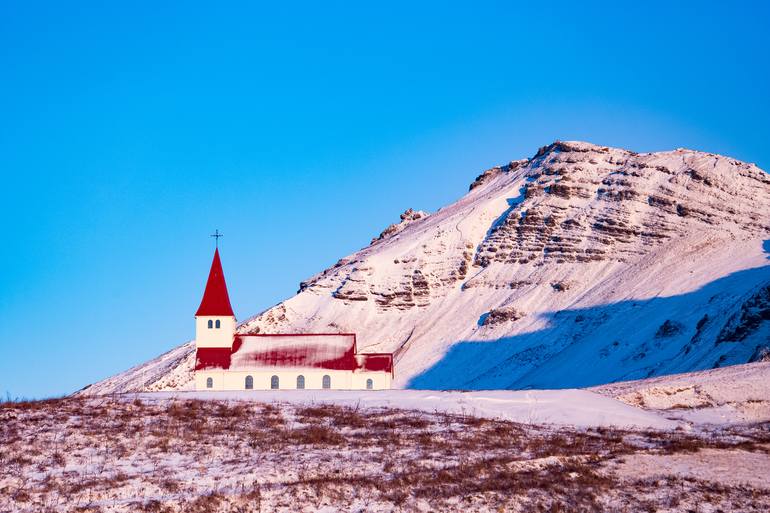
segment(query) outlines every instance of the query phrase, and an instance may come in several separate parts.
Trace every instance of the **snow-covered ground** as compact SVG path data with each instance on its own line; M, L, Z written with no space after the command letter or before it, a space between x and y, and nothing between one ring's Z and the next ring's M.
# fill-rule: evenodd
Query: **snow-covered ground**
M637 454L626 457L614 469L619 475L629 478L657 479L663 476L674 475L681 479L698 479L729 486L748 485L763 490L763 493L770 493L770 460L766 452L755 452L727 449L718 449L708 448L699 451L679 454Z
M770 350L770 261L770 175L755 166L718 155L682 149L643 154L579 142L551 144L533 157L490 169L473 182L471 190L458 201L427 215L406 212L398 226L388 228L378 240L302 283L298 294L240 324L240 333L356 332L360 351L396 353L395 386L414 389L468 389L575 388L756 361ZM182 390L190 387L194 348L188 343L155 360L86 388L87 395L133 391ZM242 287L243 279L228 273L229 287Z
M205 400L159 393L146 395L85 396L37 402L0 403L0 511L219 513L255 511L283 512L504 511L636 511L765 512L770 508L770 487L761 477L770 467L770 432L767 425L744 424L691 430L674 429L656 430L518 423L463 413L434 412L367 406L282 401L265 403L237 396L230 399L206 396ZM592 402L591 393L566 393L551 404L567 407L567 398ZM412 405L434 399L412 397Z
M770 422L770 362L758 362L750 364L739 365L705 371L673 375L634 381L616 383L595 387L589 390L620 400L630 405L653 410L664 411L668 418L675 418L701 424L708 423L712 424L746 422Z
M340 391L320 390L213 392L177 391L74 396L60 400L0 404L0 511L174 512L297 511L526 511L682 511L723 512L767 511L770 505L770 418L767 414L770 361L582 389L507 391Z
M137 394L142 400L194 399L247 401L303 405L328 404L366 409L389 408L458 414L512 421L520 423L544 425L551 424L585 427L607 427L663 429L672 429L682 424L665 418L657 413L630 406L620 401L584 390L495 391L472 392L395 390L385 391L342 391L320 390L279 391L205 392L161 392Z
M770 422L770 362L759 362L697 372L678 374L633 381L621 382L584 389L543 390L437 391L407 390L365 391L304 390L219 392L191 391L158 392L126 395L147 400L189 399L246 401L300 405L329 404L366 409L391 408L460 414L538 425L569 425L579 427L606 427L663 429L686 428L708 424L725 424Z

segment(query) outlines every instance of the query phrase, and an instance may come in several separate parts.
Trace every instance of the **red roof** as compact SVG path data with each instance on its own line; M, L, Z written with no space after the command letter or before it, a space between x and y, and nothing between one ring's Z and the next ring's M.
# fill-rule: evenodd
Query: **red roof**
M195 315L198 316L234 316L229 297L218 250L216 248L204 294L200 305Z
M212 347L206 348L197 348L196 353L196 357L195 370L214 369L229 369L231 358L231 348L227 347L224 348Z
M271 367L296 368L311 368L354 371L374 371L393 372L393 359L390 353L356 354L356 342L354 334L289 334L279 335L259 334L257 335L235 335L232 348L197 348L195 370L213 369L234 370L248 370Z

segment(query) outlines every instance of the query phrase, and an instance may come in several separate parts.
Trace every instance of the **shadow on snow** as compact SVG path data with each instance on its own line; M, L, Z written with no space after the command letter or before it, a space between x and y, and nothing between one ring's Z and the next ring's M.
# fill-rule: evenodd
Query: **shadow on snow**
M751 361L770 346L767 326L770 322L770 302L764 302L750 312L754 328L741 330L739 325L747 320L740 310L741 305L763 287L768 287L766 294L770 295L770 265L731 273L709 283L694 291L675 296L623 301L594 307L562 310L540 314L548 324L545 329L486 341L459 341L434 365L412 379L406 388L415 389L451 389L572 388L681 372L699 370ZM770 240L765 240L762 248L770 254Z

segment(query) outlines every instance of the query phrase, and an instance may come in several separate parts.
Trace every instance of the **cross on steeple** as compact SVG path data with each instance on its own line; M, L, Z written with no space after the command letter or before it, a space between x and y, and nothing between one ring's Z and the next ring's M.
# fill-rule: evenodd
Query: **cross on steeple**
M224 235L220 233L219 234L218 229L216 229L214 234L211 234L210 236L215 238L215 246L218 250L218 239Z

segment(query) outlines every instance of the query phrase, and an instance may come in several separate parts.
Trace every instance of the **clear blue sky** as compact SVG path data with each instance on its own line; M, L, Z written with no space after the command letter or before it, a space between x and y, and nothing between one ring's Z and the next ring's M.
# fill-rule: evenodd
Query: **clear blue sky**
M729 155L770 168L770 10L767 2L550 2L526 8L503 3L381 3L379 7L328 2L257 7L253 2L50 2L4 1L0 6L0 225L4 243L0 265L0 393L28 397L63 394L149 359L193 337L193 315L201 296L213 250L212 230L222 230L222 259L238 319L248 317L295 293L299 282L364 245L408 207L433 210L461 196L478 173L494 165L529 156L553 139L578 139L644 151L689 147Z

